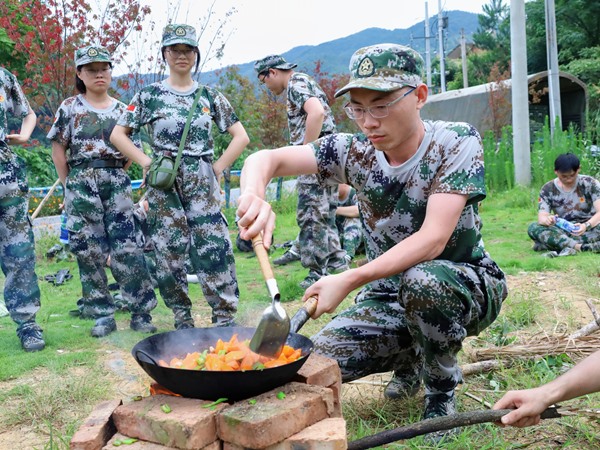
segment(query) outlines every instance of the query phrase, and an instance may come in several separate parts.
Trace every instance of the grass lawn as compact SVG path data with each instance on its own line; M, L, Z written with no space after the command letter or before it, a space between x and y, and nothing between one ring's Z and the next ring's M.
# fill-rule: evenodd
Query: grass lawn
M58 241L58 236L47 236L37 241L37 271L42 292L42 307L37 317L44 330L47 347L44 351L31 354L21 351L13 322L7 316L0 319L0 449L66 449L71 436L93 407L103 399L126 398L145 393L148 381L129 353L132 347L145 336L129 330L129 313L117 313L118 331L103 339L94 339L88 334L94 322L68 316L81 292L76 262L72 257L62 261L50 260L45 257L46 251ZM490 195L481 207L486 248L509 276L510 293L499 319L477 338L469 338L460 361L466 363L472 350L522 342L541 336L572 332L593 319L583 303L584 298L598 300L600 267L598 254L582 254L572 257L546 259L532 251L526 228L536 217L537 192L526 189L515 189L508 192ZM596 448L600 432L597 423L576 417L545 422L538 427L522 430L506 429L485 425L464 428L455 441L439 448L462 449L468 448L513 449L522 447L588 449ZM350 440L418 421L422 410L422 395L403 401L385 401L380 382L344 385L343 406ZM580 359L579 355L517 360L491 373L467 377L458 390L459 411L485 409L467 393L493 404L505 390L533 386L552 379ZM236 251L236 265L240 289L239 323L254 327L270 300L255 257ZM302 290L297 286L307 272L297 262L287 266L274 268L284 306L291 315L301 306ZM281 244L296 237L295 200L292 196L274 206L278 216L275 244ZM190 290L196 327L209 326L210 311L197 284L190 284ZM160 332L173 330L173 313L160 301L153 315ZM44 275L55 273L60 269L69 269L74 278L59 287L43 280ZM309 336L321 327L329 318L323 317L316 321L309 321L301 332ZM421 437L392 445L388 448L425 448ZM586 406L600 406L600 395L595 394L573 402ZM230 223L231 236L235 240L234 209L224 211ZM276 249L272 257L282 255L283 249ZM352 303L352 294L342 306Z

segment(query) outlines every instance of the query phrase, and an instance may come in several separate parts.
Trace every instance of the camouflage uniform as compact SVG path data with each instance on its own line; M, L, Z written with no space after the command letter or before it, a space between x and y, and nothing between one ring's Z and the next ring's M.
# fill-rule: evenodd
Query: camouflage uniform
M83 317L100 318L113 316L116 308L113 298L109 291L105 267L108 256L111 255L111 270L128 305L128 309L134 314L148 314L157 303L141 250L136 243L131 186L131 180L122 167L125 162L122 155L109 141L109 137L118 119L125 110L126 105L115 100L112 106L104 110L97 109L90 105L81 94L64 100L56 114L55 121L47 138L63 145L68 149L67 159L70 169L66 181L65 205L70 249L77 257L83 294L81 313ZM91 163L105 162L114 167L90 167Z
M577 175L576 188L567 193L559 187L555 179L546 183L541 189L538 206L539 211L552 212L558 216L574 223L586 223L596 212L593 203L600 198L600 182L591 176ZM584 232L581 236L576 236L554 225L549 227L534 222L528 226L528 236L538 244L537 248L545 250L558 251L567 248L573 248L578 244L590 244L600 241L600 227L597 226Z
M158 258L163 260L170 271L158 270L157 280L161 294L169 308L174 311L176 323L190 320L191 302L188 293L185 265L186 254L190 254L191 263L198 276L205 297L212 309L212 322L221 325L228 325L233 321L239 298L232 246L229 235L227 222L221 211L221 199L220 188L212 167L214 145L211 134L213 120L220 131L224 132L239 121L227 99L216 90L196 84L188 93L174 91L166 82L159 82L142 89L133 99L118 124L136 131L145 125L149 125L154 157L161 154L176 156L190 108L199 89L204 89L193 118L174 186L168 190L164 190L148 187L147 194L149 209L147 216L148 228Z
M341 247L339 238L335 224L335 211L337 207L338 191L337 186L320 185L315 175L300 175L297 179L298 194L297 221L300 230L298 238L302 266L309 269L309 275L316 279L325 274L328 266L334 261L343 260L345 253ZM335 125L332 112L328 104L326 95L315 81L307 75L302 73L294 73L290 78L287 89L287 111L291 145L303 145L306 129L306 114L303 108L304 102L313 97L317 97L325 109L325 118L320 135L332 134L335 130Z
M348 260L352 260L357 252L362 243L362 230L359 218L354 218L337 215L336 218L336 224L342 247L346 253ZM355 189L351 189L347 198L341 202L338 201L338 207L353 206L357 204L357 197Z
M429 393L450 392L462 378L456 357L466 336L475 335L491 324L498 314L507 292L505 276L485 251L481 237L478 204L485 196L483 157L480 137L474 128L465 123L424 122L425 136L415 155L402 166L391 167L382 152L376 150L363 135L335 134L313 143L321 180L333 183L347 183L356 189L368 258L373 260L419 230L424 220L429 196L436 193L451 193L468 195L468 199L457 225L444 250L436 259L418 264L395 276L374 281L361 293L354 306L340 313L313 338L316 351L338 360L344 382L373 373L394 370L397 376L415 380L422 376Z
M4 301L12 319L17 325L18 334L30 329L41 330L35 321L36 314L40 307L40 292L35 271L35 257L34 238L28 212L28 187L25 162L13 153L5 141L8 133L8 117L24 118L29 114L30 106L20 87L16 77L3 68L0 69L0 215L0 259L2 270L6 277L4 289Z

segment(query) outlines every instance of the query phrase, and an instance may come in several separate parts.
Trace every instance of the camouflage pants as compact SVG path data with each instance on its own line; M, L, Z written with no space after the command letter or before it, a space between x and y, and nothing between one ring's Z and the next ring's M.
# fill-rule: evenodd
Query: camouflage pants
M239 295L232 244L229 236L228 225L221 211L221 201L220 190L209 159L183 156L174 186L167 191L148 187L149 210L147 219L149 231L157 256L168 270L157 270L157 280L161 294L167 306L174 311L191 309L191 301L188 295L187 274L185 268L186 255L189 253L191 264L198 277L204 295L212 310L212 322L221 325L231 322L237 310Z
M396 374L409 380L423 379L427 390L434 393L451 391L461 380L461 373L457 361L457 354L461 349L463 340L470 335L476 335L492 323L500 312L501 305L507 294L505 276L492 260L486 257L477 266L441 260L423 262L402 273L400 286L397 300L382 301L367 297L360 300L353 306L339 314L314 337L315 351L337 360L341 368L343 381L349 381L374 373L394 370Z
M583 244L596 242L600 241L600 227L596 227L586 232L580 236L575 236L556 226L544 226L534 222L529 225L528 230L528 235L532 240L541 244L551 251L560 251L565 248L573 248L578 244Z
M353 259L362 243L362 230L359 218L352 218L340 216L336 216L336 226L339 235L342 248L351 259Z
M28 189L25 164L21 159L15 156L6 148L2 148L0 159L0 265L5 276L4 299L12 320L17 324L19 329L24 326L28 326L35 321L36 314L40 307L40 292L35 271L35 256L34 237L28 213Z
M84 316L95 318L112 316L116 309L113 298L109 291L105 266L108 256L111 255L111 271L131 312L135 314L148 313L156 307L157 301L147 270L142 251L136 242L130 179L122 168L90 168L80 169L74 166L67 178L67 190L65 200L70 250L77 256L83 295L83 303L81 311Z
M319 184L298 183L298 192L297 222L300 229L298 241L302 266L319 275L325 274L329 262L345 258L345 253L341 246L335 222L335 212L337 208L337 186L323 186Z

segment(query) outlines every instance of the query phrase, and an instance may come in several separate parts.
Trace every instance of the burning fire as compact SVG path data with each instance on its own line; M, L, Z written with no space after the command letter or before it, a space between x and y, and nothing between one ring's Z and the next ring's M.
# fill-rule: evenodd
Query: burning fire
M166 388L157 383L152 383L149 388L150 394L151 395L157 395L161 394L181 397L181 395L177 394Z

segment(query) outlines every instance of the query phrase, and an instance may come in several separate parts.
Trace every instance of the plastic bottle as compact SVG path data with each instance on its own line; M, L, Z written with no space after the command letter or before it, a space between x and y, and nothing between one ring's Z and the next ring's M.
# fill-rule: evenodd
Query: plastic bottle
M69 244L69 233L67 227L67 215L65 211L63 210L60 217L60 236L59 241L60 239L61 244L65 245Z
M555 217L555 222L556 226L570 233L571 233L578 230L579 229L579 225L577 225L560 217L556 216Z

